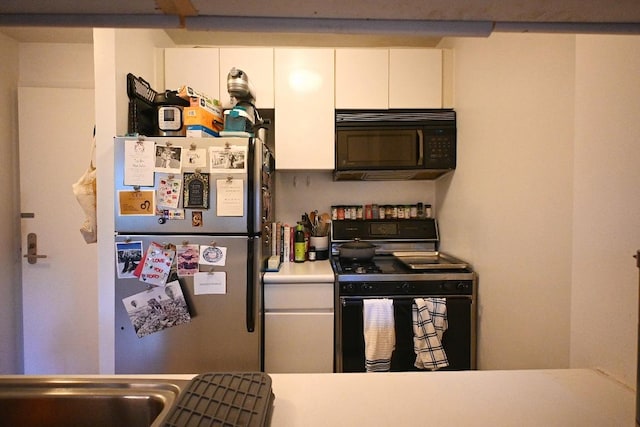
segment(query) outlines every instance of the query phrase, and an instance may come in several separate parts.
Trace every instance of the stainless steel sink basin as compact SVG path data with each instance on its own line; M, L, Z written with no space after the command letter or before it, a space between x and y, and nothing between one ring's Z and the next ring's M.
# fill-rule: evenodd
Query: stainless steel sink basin
M105 426L116 426L139 427L160 426L182 390L190 381L171 381L144 379L106 378L95 379L18 376L0 379L0 425L28 427L88 426L92 427Z

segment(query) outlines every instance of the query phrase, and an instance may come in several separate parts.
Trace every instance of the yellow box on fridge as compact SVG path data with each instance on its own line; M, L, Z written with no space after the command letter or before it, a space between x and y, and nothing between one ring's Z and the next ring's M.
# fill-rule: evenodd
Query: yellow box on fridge
M186 107L183 109L184 125L188 127L194 125L203 126L217 132L223 129L223 124L222 117L214 114L210 111L197 105L196 107Z

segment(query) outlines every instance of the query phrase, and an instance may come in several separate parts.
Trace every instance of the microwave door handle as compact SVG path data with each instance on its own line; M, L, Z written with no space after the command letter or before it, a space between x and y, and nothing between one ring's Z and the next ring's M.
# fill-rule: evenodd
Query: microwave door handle
M417 166L423 166L424 164L424 137L422 128L417 130L418 142L418 159Z

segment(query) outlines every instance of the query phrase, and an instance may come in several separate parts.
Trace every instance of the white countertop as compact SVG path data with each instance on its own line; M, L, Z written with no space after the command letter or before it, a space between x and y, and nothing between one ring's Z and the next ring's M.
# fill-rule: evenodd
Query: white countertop
M334 274L329 260L322 260L320 261L307 261L303 263L287 262L281 263L280 268L278 272L264 272L264 284L275 283L334 283Z
M516 427L570 427L635 426L635 391L597 370L585 369L561 369L557 370L540 370L368 373L316 374L270 374L275 399L271 427L404 426L463 427L467 426ZM190 379L195 375L115 375L119 378ZM73 378L115 377L111 376L82 375ZM0 378L13 378L22 376L0 376Z
M271 374L273 391L276 396L271 426L275 427L300 426L310 427L345 426L501 426L565 427L570 426L635 426L635 392L629 388L600 372L586 369L555 370L481 371L325 374Z

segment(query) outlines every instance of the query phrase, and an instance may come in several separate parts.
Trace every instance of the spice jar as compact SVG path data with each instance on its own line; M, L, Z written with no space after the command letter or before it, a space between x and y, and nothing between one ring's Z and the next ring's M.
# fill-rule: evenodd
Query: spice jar
M373 219L373 212L372 205L368 204L366 206L365 204L364 214L364 218L367 219Z

